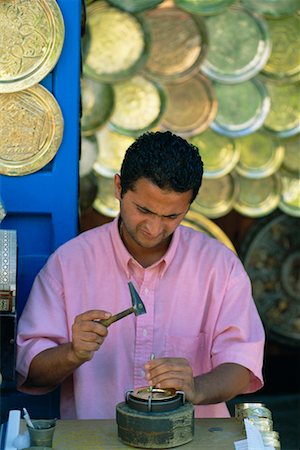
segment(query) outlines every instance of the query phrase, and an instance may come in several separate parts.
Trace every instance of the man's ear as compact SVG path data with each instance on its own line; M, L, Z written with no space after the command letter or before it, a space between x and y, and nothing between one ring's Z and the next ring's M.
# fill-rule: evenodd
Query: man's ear
M121 190L122 192L121 183L121 179L119 174L115 174L114 177L115 195L116 199L120 201L121 199Z

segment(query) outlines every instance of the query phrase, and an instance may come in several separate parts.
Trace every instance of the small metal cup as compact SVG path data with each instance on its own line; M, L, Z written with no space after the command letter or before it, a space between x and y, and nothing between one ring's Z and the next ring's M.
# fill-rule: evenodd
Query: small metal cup
M46 447L51 448L55 429L56 425L56 419L41 419L37 420L32 420L34 428L27 425L27 428L29 432L30 440L30 445L34 447L38 446L41 447Z

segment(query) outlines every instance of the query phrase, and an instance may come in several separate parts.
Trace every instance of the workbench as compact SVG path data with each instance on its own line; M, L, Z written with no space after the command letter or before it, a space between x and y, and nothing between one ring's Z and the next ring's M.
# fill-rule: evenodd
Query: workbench
M134 448L124 444L119 440L117 430L117 425L115 420L58 420L54 436L53 445L53 450L117 450ZM209 419L195 419L195 432L193 441L177 448L181 448L185 450L234 450L234 442L245 438L243 423L234 418L213 418ZM25 423L21 419L21 432L26 429Z

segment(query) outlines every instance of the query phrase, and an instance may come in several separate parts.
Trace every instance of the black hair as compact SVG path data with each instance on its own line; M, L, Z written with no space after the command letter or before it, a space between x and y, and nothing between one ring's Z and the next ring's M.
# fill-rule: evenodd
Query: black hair
M203 163L198 148L193 145L182 138L168 131L162 132L148 132L140 136L130 145L125 154L121 168L121 195L125 194L128 190L134 190L136 181L144 177L160 188L180 192L193 191L192 195L191 202L195 199L201 185L203 173Z

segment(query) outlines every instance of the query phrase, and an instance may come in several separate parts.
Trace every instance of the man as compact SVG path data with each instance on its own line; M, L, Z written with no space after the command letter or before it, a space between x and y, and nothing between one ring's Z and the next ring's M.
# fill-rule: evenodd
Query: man
M169 131L143 134L127 149L120 175L115 175L115 194L120 203L120 215L112 222L81 234L58 249L38 275L19 323L17 369L20 375L20 389L26 392L44 393L61 385L61 418L114 418L116 403L123 401L125 390L148 385L164 388L171 387L184 391L187 399L194 404L196 417L222 417L229 415L224 402L241 393L253 392L263 385L261 372L264 340L264 332L251 295L251 286L241 263L234 253L218 241L180 224L200 188L203 168L198 149ZM145 305L147 313L139 316L130 315L107 328L98 321L131 306L128 281L133 283ZM157 357L153 360L149 360L152 353Z

